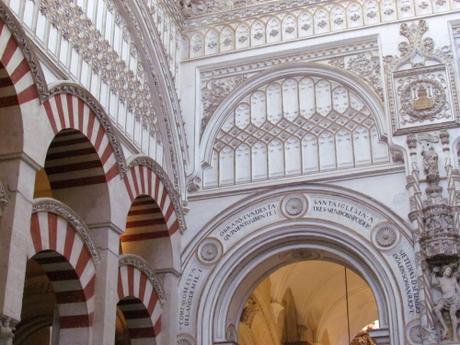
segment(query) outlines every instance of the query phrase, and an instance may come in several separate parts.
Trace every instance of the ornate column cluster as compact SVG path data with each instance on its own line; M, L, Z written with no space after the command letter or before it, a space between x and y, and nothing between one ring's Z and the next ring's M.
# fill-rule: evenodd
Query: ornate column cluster
M424 344L438 344L442 342L458 342L458 322L456 314L460 307L460 289L457 279L460 255L460 248L458 222L459 215L457 201L460 194L457 190L456 183L460 181L460 172L452 167L450 158L449 135L447 131L442 131L432 134L410 135L406 138L412 163L411 174L407 179L407 187L412 193L410 219L417 222L417 228L413 231L414 246L416 256L420 289L422 338ZM439 161L440 154L445 158L444 162ZM419 171L419 165L424 166Z

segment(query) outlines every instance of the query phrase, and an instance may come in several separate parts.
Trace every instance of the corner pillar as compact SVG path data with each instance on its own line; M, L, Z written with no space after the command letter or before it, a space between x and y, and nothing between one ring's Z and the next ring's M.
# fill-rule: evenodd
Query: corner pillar
M107 225L90 226L97 246L99 250L101 260L96 268L96 278L95 305L92 329L92 345L113 345L115 342L116 318L116 308L118 301L117 289L118 283L119 249L119 237L122 230L111 224Z

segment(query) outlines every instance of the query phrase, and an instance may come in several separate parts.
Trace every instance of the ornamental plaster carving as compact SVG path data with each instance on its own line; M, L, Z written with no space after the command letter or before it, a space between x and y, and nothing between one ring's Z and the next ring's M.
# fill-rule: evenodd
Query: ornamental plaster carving
M148 278L152 284L158 296L162 305L166 300L166 294L162 283L158 276L146 261L142 258L138 256L129 254L124 255L120 256L119 263L120 266L132 266L136 268L145 274Z
M307 212L308 208L308 202L303 194L292 194L294 195L289 195L284 198L281 203L281 209L284 215L288 218L298 218L303 216Z
M183 170L183 162L188 161L188 150L187 139L184 126L186 125L181 115L181 110L179 101L174 84L174 81L168 66L167 57L165 56L160 37L156 29L141 17L134 13L129 2L124 1L120 1L119 4L125 12L135 30L137 38L139 41L139 49L142 49L144 57L155 56L155 58L147 58L144 62L150 71L159 71L159 76L152 72L147 76L152 79L153 84L156 89L160 89L164 87L166 92L166 98L162 92L158 92L153 93L159 107L158 112L162 116L164 121L160 125L164 125L166 133L165 138L168 142L169 150L170 162L172 166L172 172L175 188L181 188L181 178L178 172ZM145 35L145 29L141 28L140 23L144 23L149 31L155 35L157 39L151 40ZM154 7L149 7L147 3L144 4L147 11L156 11ZM153 44L155 52L153 53L148 49L149 43ZM180 152L181 162L176 152ZM166 102L167 98L169 98L169 102Z
M298 73L271 79L238 97L239 101L226 107L226 112L218 115L224 118L212 140L212 156L208 166L203 169L203 188L214 188L222 186L243 184L261 180L306 175L345 168L353 168L382 163L390 163L390 153L387 145L380 141L378 129L378 116L363 98L344 82L339 82L327 77ZM268 162L284 162L284 164L272 164Z
M173 204L180 230L183 233L186 229L186 224L183 209L182 207L180 195L170 180L168 175L162 167L155 161L151 158L146 156L138 156L129 161L128 169L137 166L144 166L151 169L160 179L163 183L168 194Z
M34 48L23 29L21 24L17 20L8 7L3 1L0 1L0 20L3 21L12 33L24 56L30 68L34 82L41 100L45 98L48 90L47 83L45 79L38 59L34 52Z
M280 55L275 57L270 57L252 62L247 62L239 64L233 64L223 67L205 68L200 72L201 86L202 114L202 134L214 112L226 97L238 86L262 72L279 65L286 65L305 62L317 62L344 70L349 72L358 79L362 80L373 89L383 102L383 82L380 71L380 62L378 46L376 40L366 40L361 42L345 45L339 45L332 48L320 49L306 52L300 51L293 53Z
M126 161L122 147L118 137L113 128L111 120L97 99L83 87L77 84L65 82L63 82L51 88L47 94L47 98L61 94L69 94L74 95L81 99L89 106L96 116L98 120L103 127L109 139L119 168L120 176L122 177L126 174L127 168Z
M215 238L208 238L202 243L198 249L198 257L200 261L206 264L214 264L219 260L223 253L223 247L221 242Z
M3 184L3 183L0 179L0 217L2 217L4 209L5 209L9 202L9 194L7 186Z
M400 231L396 228L394 224L386 222L378 224L373 230L372 237L373 244L378 248L382 250L390 250L397 246L400 239Z
M429 15L456 11L460 6L460 2L456 0L451 2L444 0L437 1L430 3L425 0L419 0L411 1L403 0L339 1L283 0L285 1L273 1L259 5L227 10L203 16L193 16L185 21L185 33L188 43L188 57L192 59L204 56L225 53L229 51L245 49L308 38L340 31L372 26Z
M417 23L401 24L400 33L406 38L408 42L401 42L399 46L400 55L396 57L390 56L385 57L385 71L387 86L389 93L389 100L393 131L396 134L402 134L414 131L443 128L457 125L460 120L460 112L457 94L453 58L450 48L446 47L435 49L433 39L424 36L428 29L425 21L421 20Z
M136 76L128 67L126 62L119 56L105 39L96 27L86 15L79 6L70 0L44 0L40 2L40 10L51 22L54 25L62 31L63 35L81 55L82 57L101 78L110 86L111 90L117 93L121 100L127 103L128 109L134 112L137 117L141 117L143 121L155 127L157 120L153 117L154 113L154 107L152 97L153 92L148 84L142 81L144 78L142 72L143 68L138 69L140 75Z
M98 249L94 241L93 240L89 230L83 220L72 210L67 206L60 202L54 199L46 198L39 198L34 201L33 208L33 213L44 212L48 212L56 214L63 218L68 222L69 222L79 235L84 242L88 249L92 257L96 266L100 261L100 257Z

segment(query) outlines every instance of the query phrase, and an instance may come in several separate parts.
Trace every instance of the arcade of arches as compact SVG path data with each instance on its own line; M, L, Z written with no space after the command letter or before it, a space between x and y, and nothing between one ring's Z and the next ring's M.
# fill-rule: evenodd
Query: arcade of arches
M429 345L460 344L460 35L460 0L0 0L0 345Z

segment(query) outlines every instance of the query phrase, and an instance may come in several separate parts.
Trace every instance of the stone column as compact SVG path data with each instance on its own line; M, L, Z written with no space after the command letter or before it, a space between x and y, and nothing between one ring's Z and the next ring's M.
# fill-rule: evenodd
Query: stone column
M97 246L99 250L101 260L96 267L96 280L95 303L94 317L92 329L92 345L113 345L115 341L116 317L116 308L118 301L118 288L119 242L119 238L121 230L112 224L106 225L90 226Z
M16 157L0 158L0 179L2 186L0 220L0 314L13 320L20 320L23 292L28 251L31 247L30 226L36 170L40 167L30 159L24 156Z
M13 344L14 332L16 326L18 322L18 321L6 316L2 314L0 314L0 345L11 345Z
M171 269L158 272L158 275L162 283L165 293L165 297L166 299L162 307L162 327L160 335L157 339L159 344L173 344L173 339L177 339L177 334L178 326L177 322L178 302L178 287L180 275L176 270Z

